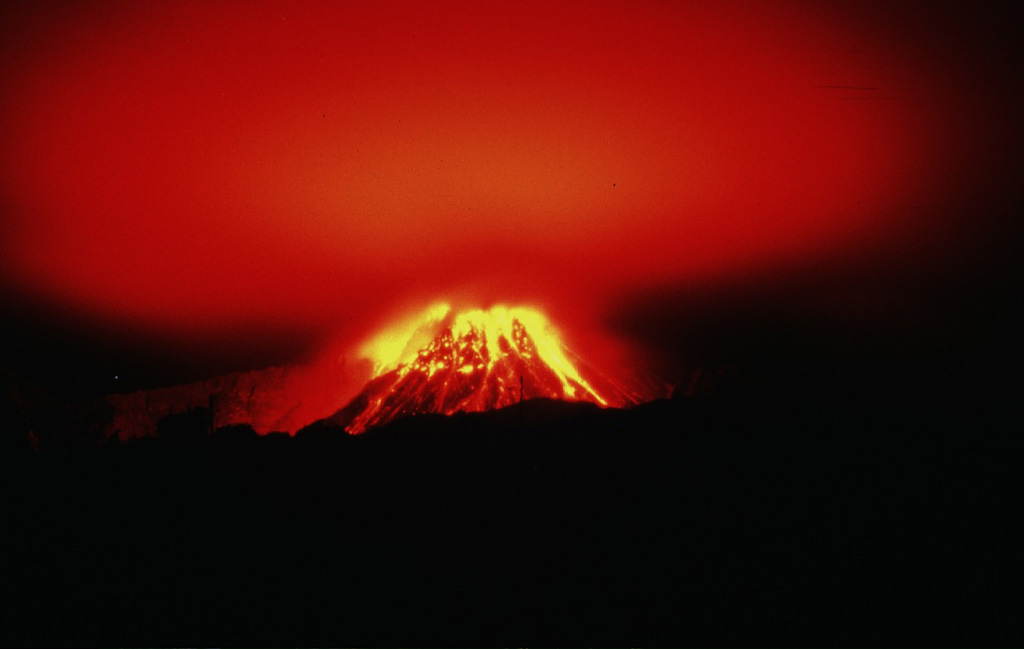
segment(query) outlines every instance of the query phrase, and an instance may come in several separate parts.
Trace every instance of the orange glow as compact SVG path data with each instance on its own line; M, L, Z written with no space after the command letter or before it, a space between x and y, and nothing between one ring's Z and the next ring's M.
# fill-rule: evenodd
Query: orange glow
M604 406L608 403L589 386L566 356L566 348L553 326L539 310L523 307L510 308L498 304L487 310L475 309L461 312L448 318L452 308L447 303L438 303L430 307L418 317L386 329L361 346L359 352L362 356L374 362L374 376L379 376L387 371L398 368L402 376L410 370L427 371L430 376L439 370L446 369L444 363L436 360L423 361L423 348L443 326L450 326L455 340L462 346L469 344L487 345L487 367L461 364L457 371L468 375L475 370L490 372L501 359L513 352L530 361L534 347L539 359L555 372L562 384L565 395L570 398L576 398L576 386L580 386L593 399ZM475 332L480 332L481 338L471 343L467 339ZM510 349L503 349L501 343L512 344ZM523 346L528 338L533 347ZM463 360L456 351L456 358Z
M428 343L451 310L450 304L438 302L420 313L383 329L359 346L356 355L373 363L373 377L378 376L400 365L406 364L414 358L419 348Z
M393 327L387 328L359 347L359 353L375 364L374 378L343 412L347 413L341 422L352 435L407 415L436 412L445 414L501 408L522 399L539 397L591 402L604 406L626 406L662 395L655 390L634 386L620 377L612 379L585 362L568 349L560 334L544 314L536 308L496 305L486 309L453 310L448 304L438 303ZM583 375L588 374L603 383L599 388Z

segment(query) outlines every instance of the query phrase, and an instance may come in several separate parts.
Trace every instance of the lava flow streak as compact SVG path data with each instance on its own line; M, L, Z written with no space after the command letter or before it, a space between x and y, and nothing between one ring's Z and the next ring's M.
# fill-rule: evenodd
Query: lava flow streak
M616 381L611 381L582 362L563 343L558 332L541 312L531 308L502 306L454 312L448 304L437 304L424 311L420 316L375 337L361 348L361 355L374 362L375 375L360 394L335 417L354 435L405 415L431 412L449 414L462 411L480 411L502 407L526 398L541 397L589 402L618 407L634 404L654 396Z

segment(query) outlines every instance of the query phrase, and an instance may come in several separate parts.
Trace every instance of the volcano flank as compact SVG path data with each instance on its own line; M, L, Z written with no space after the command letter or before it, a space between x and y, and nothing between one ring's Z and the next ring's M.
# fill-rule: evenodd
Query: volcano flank
M538 398L591 402L608 408L634 405L658 396L637 383L611 379L569 350L547 318L534 309L496 306L488 310L478 309L454 313L448 305L437 305L400 331L386 332L363 347L365 356L375 359L375 376L349 404L328 419L332 424L343 426L349 434L358 434L401 417L413 414L471 412L497 409L525 399Z

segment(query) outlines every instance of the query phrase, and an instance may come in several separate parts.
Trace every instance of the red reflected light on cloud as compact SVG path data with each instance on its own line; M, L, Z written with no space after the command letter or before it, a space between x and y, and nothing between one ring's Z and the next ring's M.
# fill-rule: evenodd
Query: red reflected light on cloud
M11 10L2 85L4 230L2 271L5 282L87 315L157 331L209 331L255 320L368 330L371 320L404 299L446 297L451 288L486 285L487 299L560 301L564 309L594 310L606 296L652 281L722 273L841 248L908 228L908 206L936 186L958 135L946 107L933 101L935 74L859 22L802 4L558 3L283 3L107 4L56 10Z

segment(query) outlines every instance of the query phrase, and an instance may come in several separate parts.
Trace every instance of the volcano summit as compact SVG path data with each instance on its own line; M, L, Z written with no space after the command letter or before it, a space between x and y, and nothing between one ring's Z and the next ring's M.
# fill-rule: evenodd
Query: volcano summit
M447 304L436 305L403 328L383 333L362 348L363 355L375 361L375 375L349 404L328 419L355 435L406 415L429 413L451 414L462 411L482 411L504 407L525 399L541 397L573 401L586 401L613 408L634 405L652 397L643 387L612 380L569 350L545 316L532 308L496 306L488 310L477 309L455 313Z

